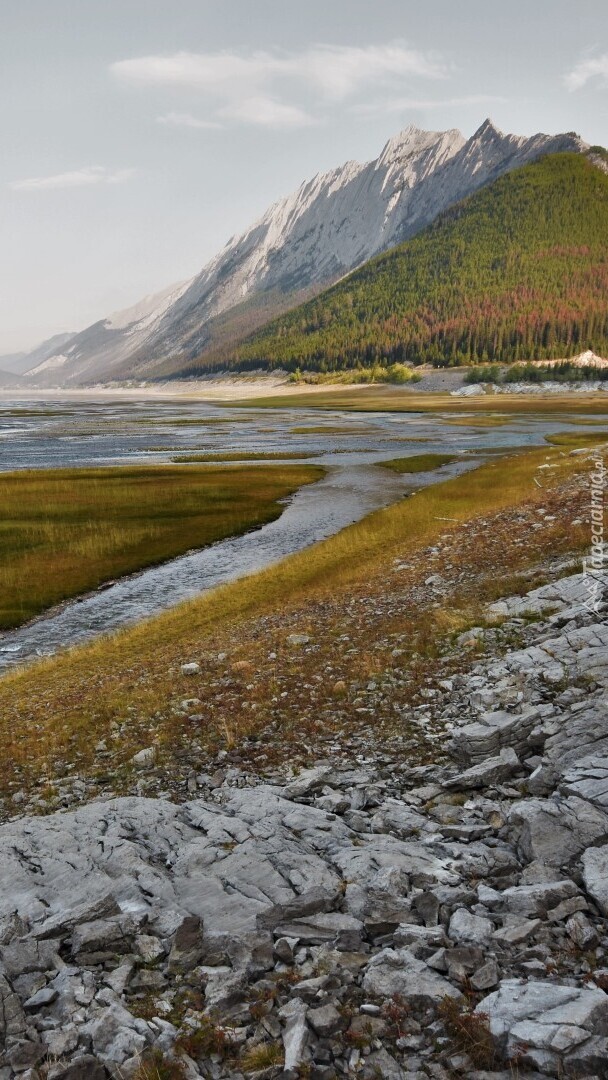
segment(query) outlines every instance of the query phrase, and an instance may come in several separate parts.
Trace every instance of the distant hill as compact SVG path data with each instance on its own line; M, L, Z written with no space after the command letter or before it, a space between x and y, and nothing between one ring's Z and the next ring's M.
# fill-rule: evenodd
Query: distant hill
M0 355L0 367L2 371L22 375L33 369L45 361L51 356L55 355L62 346L73 337L73 333L60 333L46 340L30 351L4 355Z
M16 389L24 387L27 385L23 377L16 373L0 369L0 389Z
M450 209L412 239L369 262L314 299L279 317L220 361L235 369L276 368L330 371L380 362L433 362L441 365L570 357L588 348L606 356L608 348L608 174L596 147L592 157L570 152L548 155L504 175Z

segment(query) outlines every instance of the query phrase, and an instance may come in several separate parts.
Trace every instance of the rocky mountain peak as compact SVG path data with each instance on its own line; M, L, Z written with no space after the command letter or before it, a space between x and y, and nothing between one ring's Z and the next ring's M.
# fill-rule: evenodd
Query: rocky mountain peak
M426 131L411 124L388 140L376 162L376 168L382 168L403 160L408 157L420 154L434 148L441 148L447 145L453 147L452 152L456 152L465 141L461 133L456 128L444 132L438 131Z
M505 137L504 133L494 124L492 120L488 117L483 122L471 138L475 140L498 138L502 139Z

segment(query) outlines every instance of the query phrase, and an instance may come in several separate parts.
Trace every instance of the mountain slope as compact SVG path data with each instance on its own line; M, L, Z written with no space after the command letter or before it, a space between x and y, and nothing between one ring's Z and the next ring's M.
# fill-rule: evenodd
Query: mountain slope
M17 374L25 374L31 370L49 357L55 355L60 348L74 336L73 333L60 333L46 340L31 351L0 356L0 366L4 372L11 372Z
M381 361L399 361L452 363L570 356L588 347L605 354L608 347L608 176L582 154L549 155L502 177L448 211L412 240L373 260L322 295L277 320L234 351L229 360L239 368L272 367L333 370Z
M22 376L15 372L8 371L4 369L0 369L0 389L15 389L27 386L26 382Z
M302 184L296 192L272 206L252 227L233 239L193 280L145 301L143 313L137 308L121 313L121 317L102 320L76 336L46 366L35 371L34 381L50 384L89 382L104 378L167 375L181 371L207 351L211 355L302 298L303 289L313 294L381 251L390 248L429 224L441 211L508 170L548 152L587 148L576 134L524 137L503 135L488 120L466 141L458 131L426 132L411 126L388 142L378 159L364 164L350 162ZM241 307L235 322L226 314Z

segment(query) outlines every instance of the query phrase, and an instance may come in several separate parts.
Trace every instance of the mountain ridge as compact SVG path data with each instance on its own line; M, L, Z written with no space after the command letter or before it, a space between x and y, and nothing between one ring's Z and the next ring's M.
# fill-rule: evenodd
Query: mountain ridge
M76 385L102 379L167 376L217 344L212 338L219 321L240 306L250 304L260 321L260 298L275 294L277 307L294 306L293 295L305 290L320 291L380 252L400 243L433 221L440 212L498 176L540 155L566 149L582 152L589 148L577 134L523 136L505 135L487 119L468 140L457 129L432 133L411 125L387 141L377 159L362 163L351 161L303 182L294 192L276 202L244 232L231 238L196 276L149 298L142 317L141 304L123 311L120 326L112 315L75 334L57 354L29 373L29 382L40 385ZM273 316L273 303L269 303L268 320Z
M376 257L319 296L279 318L238 347L227 360L237 369L270 368L340 371L345 368L398 362L450 364L564 358L588 348L604 352L608 349L608 259L608 175L587 155L563 153L547 155L507 173L443 212L433 223L408 241Z

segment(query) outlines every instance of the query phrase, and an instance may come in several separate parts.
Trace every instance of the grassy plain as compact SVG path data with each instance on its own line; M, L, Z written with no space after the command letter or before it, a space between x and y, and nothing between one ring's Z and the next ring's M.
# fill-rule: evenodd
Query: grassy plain
M536 517L536 508L552 507L553 491L570 482L583 499L589 463L555 446L525 450L424 490L354 524L337 535L258 574L227 585L138 626L10 674L0 682L0 738L3 746L4 792L41 783L43 777L62 776L67 760L103 786L108 764L96 760L90 732L108 741L113 789L130 775L130 758L141 746L155 745L166 770L164 784L205 754L262 739L264 753L279 754L286 745L293 756L306 751L306 738L318 722L329 733L336 709L331 689L343 650L345 678L360 682L372 677L380 654L375 653L372 613L381 604L387 605L407 651L397 663L423 679L425 657L436 657L443 636L478 621L481 602L515 588L510 573L535 565L542 554L582 550L588 541L588 527L570 524L576 513ZM450 560L458 591L461 577L472 581L470 597L460 605L457 594L437 606L431 593L426 603L392 600L393 589L404 586L409 570L396 577L395 564L411 566L422 587L429 572L429 546L442 542L447 529L457 546ZM321 642L308 658L286 646L287 635L294 630L308 632ZM193 695L200 699L203 717L193 722L180 710L180 701ZM194 678L181 675L181 663L199 661L202 673ZM316 705L309 720L311 685L324 709L322 722ZM361 645L353 651L353 617L360 619ZM353 706L347 724L359 722L355 692ZM540 533L520 524L526 517L539 523Z
M173 463L231 463L265 461L287 461L308 459L319 455L309 452L243 452L198 453L192 454L184 453L172 458Z
M299 466L271 466L267 468L173 468L169 466L25 471L0 474L0 628L19 626L56 603L98 587L105 582L260 525L280 515L279 500L322 475L320 468Z
M564 393L483 395L468 398L456 397L446 393L417 392L392 386L372 386L348 390L310 393L304 390L283 396L254 398L217 403L221 407L229 408L286 409L299 409L303 408L347 410L357 412L381 412L426 413L445 412L482 414L500 409L501 414L544 414L548 413L597 414L608 414L608 397L605 393L573 394Z
M390 469L395 472L401 474L416 473L432 471L442 466L458 460L458 456L447 454L430 453L426 454L414 455L407 457L401 457L385 461L377 462L378 466Z
M547 442L553 445L574 448L605 443L608 438L608 431L602 432L586 432L582 435L577 432L564 432L553 435L547 436Z

